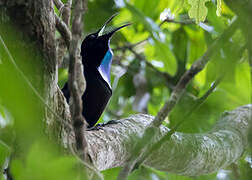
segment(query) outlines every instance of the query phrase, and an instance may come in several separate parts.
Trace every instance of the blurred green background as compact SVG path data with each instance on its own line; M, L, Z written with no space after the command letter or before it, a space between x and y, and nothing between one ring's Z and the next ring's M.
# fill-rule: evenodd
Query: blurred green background
M195 15L193 9L198 1L194 0L181 1L171 0L130 0L126 1L120 0L88 0L88 9L84 17L84 34L86 35L97 30L112 14L119 12L118 16L114 19L109 28L119 26L126 22L133 22L131 26L123 29L112 38L111 44L114 54L112 73L112 79L113 95L100 121L105 122L138 113L147 113L155 116L169 96L182 74L191 66L193 62L202 56L209 46L230 24L235 19L235 15L222 0L203 0L206 4L200 4L201 11ZM76 167L78 163L74 157L58 152L62 151L46 137L42 121L43 117L43 106L13 65L2 43L0 45L0 170L2 170L4 162L11 152L15 152L12 163L12 170L16 180L34 179L38 180L63 179L84 179L83 173ZM164 123L167 127L171 127L181 120L187 118L178 131L189 133L198 133L207 131L214 125L217 119L224 110L231 110L242 105L251 103L251 83L246 34L239 28L229 41L223 43L222 48L216 49L216 53L204 70L199 73L189 85L180 101ZM34 82L33 77L38 76L43 73L41 66L41 55L32 44L22 45L22 36L13 26L9 25L2 12L0 23L0 34L19 67L38 90L42 87L44 82ZM249 151L237 164L214 174L198 177L184 177L143 167L133 172L129 179L159 180L216 179L237 179L236 171L240 172L240 179L252 179L252 160ZM102 172L107 180L115 180L120 168L115 168ZM221 81L210 95L199 105L199 100L209 89L214 82L221 77ZM67 69L59 68L59 86L62 87L67 80ZM161 23L166 18L169 22ZM4 179L0 174L0 180Z

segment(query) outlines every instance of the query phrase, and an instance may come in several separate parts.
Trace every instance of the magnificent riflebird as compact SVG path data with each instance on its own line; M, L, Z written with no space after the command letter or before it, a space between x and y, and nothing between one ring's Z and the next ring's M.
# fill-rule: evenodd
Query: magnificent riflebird
M116 14L107 20L103 26L97 32L87 35L83 41L81 46L81 50L82 62L84 66L84 75L86 82L86 89L82 97L83 105L83 109L82 113L86 120L89 125L88 128L92 127L96 124L103 112L109 100L112 95L112 91L110 77L111 65L112 61L113 53L110 47L110 39L114 33L120 29L129 25L129 23L114 29L108 33L104 33L106 26L116 15ZM70 94L67 83L66 83L62 90L68 102L69 102Z

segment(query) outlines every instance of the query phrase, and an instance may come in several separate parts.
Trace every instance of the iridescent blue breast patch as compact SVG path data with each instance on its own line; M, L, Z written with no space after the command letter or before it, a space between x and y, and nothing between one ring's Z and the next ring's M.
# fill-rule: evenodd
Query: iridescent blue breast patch
M113 53L110 48L105 55L99 67L98 66L98 70L102 77L107 83L111 88L110 81L110 70L112 61Z

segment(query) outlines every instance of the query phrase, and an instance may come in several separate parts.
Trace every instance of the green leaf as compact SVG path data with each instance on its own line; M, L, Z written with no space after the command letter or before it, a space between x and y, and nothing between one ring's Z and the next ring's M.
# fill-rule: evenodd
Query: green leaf
M217 16L221 16L221 12L222 0L217 0L217 8L216 12Z
M251 83L250 70L248 61L244 61L246 62L236 64L234 71L234 82L231 83L228 81L223 82L223 83L219 86L225 90L226 94L229 99L226 103L233 107L229 108L231 109L242 105L251 103Z
M173 51L176 57L179 61L185 61L187 57L187 51L188 39L188 35L187 37L186 33L182 27L180 28L173 33L172 39L173 49L174 49Z
M170 49L167 45L166 43L163 43L159 41L155 40L154 39L155 43L155 56L157 59L158 60L163 62L164 64L164 70L170 74L173 75L175 75L177 71L177 63L176 59L174 55Z
M218 17L216 14L216 13L218 10L218 5L217 7L213 4L212 3L208 3L207 7L208 9L208 14L207 16L208 24L214 27L214 32L212 33L215 33L215 31L219 33L222 33L225 29L226 28L226 24L228 24L227 19L228 18Z
M136 22L142 23L147 30L151 33L154 31L155 32L161 31L160 30L160 29L158 25L150 18L144 15L140 10L133 6L128 3L126 3L126 7L132 14L134 18L133 20L138 21Z
M208 10L205 5L206 1L207 2L211 0L188 0L188 2L191 6L191 7L188 13L190 18L194 18L197 24L200 22L204 21L207 15Z
M60 88L63 88L68 79L68 70L67 69L59 68L58 71L58 84Z
M169 73L171 75L175 75L177 71L177 62L175 57L173 53L170 49L168 45L167 46L168 42L161 42L156 39L152 39L154 40L154 43L153 44L149 44L145 46L145 54L147 58L148 61L153 62L151 61L156 61L160 62L162 66L158 67L157 66L155 67L161 70L161 71L165 71Z
M160 87L155 87L152 89L150 103L148 103L148 110L149 114L154 115L156 115L164 104L167 99L167 96L168 98L170 94L168 89L164 86L158 86ZM157 80L157 76L156 78L151 78L155 80ZM149 79L151 79L150 77Z
M126 42L122 42L122 40L120 40L123 45L128 42L135 43L136 43L140 41L149 37L149 32L145 31L146 32L138 31L138 27L137 29L135 28L127 27L129 28L124 28L120 30L120 32L123 36L127 42ZM118 24L123 24L126 22L132 22L132 17L133 15L131 11L125 8L123 9L122 9L118 15L114 18L113 23L116 26L120 25ZM115 37L113 38L112 39L112 44L116 39L119 40L119 38ZM117 35L116 33L115 35Z
M121 169L122 168L117 167L116 168L112 168L104 171L102 172L104 176L104 179L107 180L116 180L119 173Z
M125 88L121 89L121 93L120 96L124 96L124 97L128 98L132 96L136 93L135 87L133 83L133 79L134 75L138 72L140 68L140 64L138 63L141 62L137 59L134 60L134 61L130 63L129 68L130 69L130 73L127 73L122 76L119 81L119 83L124 85L124 86L128 88Z
M6 159L9 155L9 150L7 146L6 148L6 146L2 140L0 138L0 171L3 166Z
M158 8L160 1L146 0L142 1L136 0L134 2L134 6L141 10L144 14L153 18L155 18L159 15Z
M155 179L152 177L155 176L151 174L151 171L143 166L139 166L141 167L139 168L132 173L130 175L128 178L128 180L137 180L135 179L142 180L151 180ZM158 178L155 174L156 178L157 180Z
M47 143L41 143L41 142L33 144L25 160L26 161L22 161L17 159L13 160L11 172L12 170L15 179L20 180L33 180L31 179L42 180L46 179L49 180L63 180L74 179L77 177L77 173L76 168L77 162L75 158L70 156L62 156L64 155L59 156L58 152L56 152L55 148L51 146Z
M88 3L87 8L88 6L88 10L85 14L83 22L84 22L84 33L93 32L99 29L112 14L116 13L116 11L114 7L114 1L95 0L91 1L87 1Z
M200 28L196 28L196 30L193 29L188 27L185 27L185 30L187 34L189 39L188 54L188 61L189 63L193 63L195 61L204 54L204 53L206 49L206 45L204 37L204 30Z

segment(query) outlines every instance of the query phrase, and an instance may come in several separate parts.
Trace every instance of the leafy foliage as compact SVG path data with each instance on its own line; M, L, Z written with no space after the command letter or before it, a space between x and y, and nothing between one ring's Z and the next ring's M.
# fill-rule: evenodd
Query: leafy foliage
M210 0L188 0L188 2L191 6L191 7L188 13L189 13L190 18L195 18L196 22L197 23L198 23L205 20L205 19L207 15L207 11L208 11L205 5L205 3L209 1Z
M166 0L157 1L153 0L131 0L127 1L119 0L112 1L96 0L88 0L88 11L85 15L84 24L85 35L94 31L102 26L106 19L116 12L120 12L111 25L116 26L129 21L134 23L131 27L123 29L113 37L111 44L114 54L112 77L113 95L108 107L99 122L125 117L138 112L133 106L137 99L146 93L151 96L142 112L156 115L164 103L168 99L173 88L186 70L190 68L193 62L202 56L220 34L225 31L235 16L234 12L221 0L214 1L206 0L190 0L186 1ZM0 75L1 79L0 88L0 171L11 151L18 149L18 153L13 159L13 172L16 179L79 179L86 176L76 170L77 161L74 157L64 155L52 141L47 140L42 124L43 106L10 62L9 56L0 42ZM204 132L211 128L222 111L233 109L238 106L251 103L251 78L249 62L249 52L247 48L247 35L239 28L228 42L223 42L223 46L219 49L215 49L216 53L205 69L197 75L187 88L183 96L164 123L167 127L172 127L185 118L187 120L180 126L179 131L190 133ZM0 19L0 33L19 67L39 91L45 83L41 77L41 82L34 81L32 77L41 76L44 72L41 63L41 53L11 26L7 22L9 18L2 14ZM128 178L133 179L216 179L218 174L214 174L195 178L178 176L174 174L161 172L145 167L141 167ZM251 177L251 165L243 158L239 164L241 177ZM215 80L222 76L222 81L202 104L198 104L200 98L204 96ZM111 180L116 179L120 168L114 168L103 172L105 179ZM67 69L60 69L59 74L59 84L62 88L67 78ZM142 87L137 86L136 77L140 73L146 81ZM167 20L163 23L159 16L163 11ZM131 47L139 56L133 53L127 45L132 45ZM232 173L227 173L229 178L236 178ZM171 12L170 16L164 13ZM251 158L251 154L246 156Z

